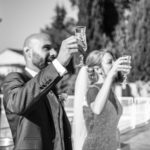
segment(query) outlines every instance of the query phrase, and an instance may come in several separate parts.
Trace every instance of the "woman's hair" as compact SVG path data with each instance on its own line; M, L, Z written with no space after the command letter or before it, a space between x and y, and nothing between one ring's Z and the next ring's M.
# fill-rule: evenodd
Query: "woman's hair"
M91 82L91 84L93 84L98 81L98 75L95 70L95 66L101 67L102 59L105 54L108 53L111 55L112 55L113 58L116 59L114 55L110 49L101 49L99 50L95 50L90 53L89 54L86 59L86 64L88 67L88 75Z

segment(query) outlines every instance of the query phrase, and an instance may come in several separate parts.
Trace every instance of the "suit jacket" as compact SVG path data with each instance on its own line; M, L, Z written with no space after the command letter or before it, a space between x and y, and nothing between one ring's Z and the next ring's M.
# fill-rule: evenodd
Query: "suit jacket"
M4 106L6 111L6 115L11 129L14 142L14 149L17 150L47 150L72 150L71 137L71 128L68 119L64 110L60 102L58 101L57 96L53 91L53 88L56 84L61 78L56 70L52 64L51 64L41 71L33 78L26 72L22 74L20 73L10 73L5 79L3 86L4 102ZM56 107L52 105L58 106Z

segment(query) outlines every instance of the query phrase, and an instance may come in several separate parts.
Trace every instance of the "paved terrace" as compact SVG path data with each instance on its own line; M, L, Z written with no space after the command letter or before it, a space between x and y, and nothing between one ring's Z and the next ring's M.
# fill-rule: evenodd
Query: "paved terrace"
M126 133L121 135L121 141L125 144L122 144L122 150L150 150L150 123L146 124L148 125L144 125L140 127L134 128L136 129L131 130Z

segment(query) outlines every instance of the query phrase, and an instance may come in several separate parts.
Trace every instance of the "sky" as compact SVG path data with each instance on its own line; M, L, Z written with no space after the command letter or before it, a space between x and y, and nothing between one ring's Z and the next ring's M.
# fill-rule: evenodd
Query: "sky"
M2 18L2 22L0 22L0 51L5 49L8 48L12 48L21 49L23 45L24 39L29 35L33 33L39 32L41 28L43 28L47 25L51 23L55 15L54 9L55 9L56 4L62 5L66 8L67 12L67 17L72 17L76 19L77 21L77 8L71 8L71 4L70 4L69 0L0 0L0 18Z

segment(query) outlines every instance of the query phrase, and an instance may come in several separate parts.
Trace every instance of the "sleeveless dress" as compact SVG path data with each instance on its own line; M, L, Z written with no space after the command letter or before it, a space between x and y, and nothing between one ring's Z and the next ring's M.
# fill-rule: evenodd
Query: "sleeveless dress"
M96 85L92 85L88 90L87 95L87 102L88 106L83 106L83 112L86 126L87 130L87 136L83 145L83 149L81 150L116 150L117 148L117 127L119 120L120 117L122 113L122 109L121 105L117 99L115 97L112 91L110 91L109 97L101 113L101 114L98 115L93 113L91 109L90 105L95 99L102 85L98 84L94 84Z

